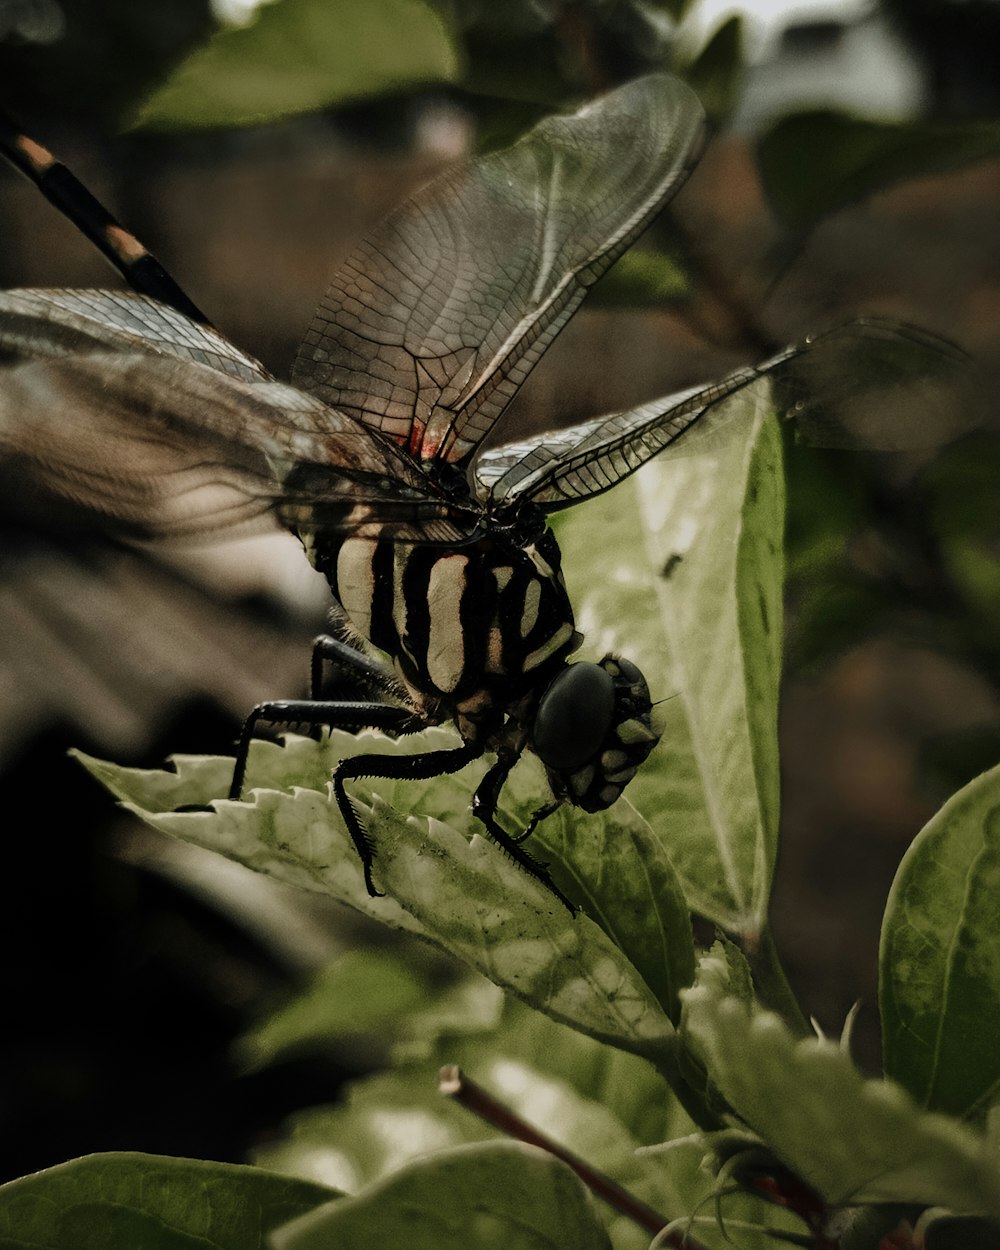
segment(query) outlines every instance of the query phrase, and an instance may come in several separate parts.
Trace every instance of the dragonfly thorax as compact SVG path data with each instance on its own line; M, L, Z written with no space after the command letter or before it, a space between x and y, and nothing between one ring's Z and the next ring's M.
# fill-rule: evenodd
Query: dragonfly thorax
M305 545L316 567L326 575L351 628L365 641L387 653L416 710L427 722L453 721L467 744L517 753L529 745L543 762L555 797L594 812L612 804L657 742L648 687L637 666L611 654L598 663L566 662L581 642L561 572L561 556L552 532L544 529L519 542L494 535L457 549L355 536L334 542L319 534Z
M314 564L326 576L351 628L363 639L388 654L419 715L437 722L453 719L466 743L491 747L509 711L533 691L544 689L580 642L560 568L560 553L551 531L545 530L522 544L492 535L457 549L356 536L333 542L318 534L306 547Z

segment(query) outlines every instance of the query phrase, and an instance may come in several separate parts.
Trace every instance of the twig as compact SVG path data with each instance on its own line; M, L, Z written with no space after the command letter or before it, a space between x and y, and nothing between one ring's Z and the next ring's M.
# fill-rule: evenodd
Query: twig
M662 1231L671 1221L604 1174L536 1129L480 1086L466 1077L458 1066L450 1065L441 1068L439 1089L487 1122L513 1138L541 1148L566 1163L594 1193L653 1236ZM668 1231L662 1243L680 1250L707 1250L702 1244L686 1233Z

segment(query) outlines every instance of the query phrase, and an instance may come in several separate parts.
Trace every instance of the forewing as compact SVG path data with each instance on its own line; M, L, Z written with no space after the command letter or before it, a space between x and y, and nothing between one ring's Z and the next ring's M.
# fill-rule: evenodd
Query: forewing
M949 342L910 326L873 319L852 322L782 351L760 365L740 369L713 385L698 387L637 407L484 452L475 465L478 490L495 507L523 498L550 512L607 490L661 451L693 452L722 436L743 411L739 403L720 403L763 375L774 377L774 404L778 414L795 422L797 436L817 446L896 450L935 446L967 428L959 400L968 359Z
M384 532L401 539L462 540L475 522L431 490L417 467L363 426L292 387L269 381L246 382L199 363L168 356L91 353L44 358L10 366L0 374L0 472L7 505L46 516L52 504L86 515L124 537L173 538L264 522L374 536Z
M679 187L700 153L704 119L698 99L680 80L653 75L630 83L569 116L549 117L510 149L480 158L439 178L394 212L347 260L323 299L300 348L293 373L295 383L335 407L349 411L423 460L462 461L479 445L544 350L573 313L589 287L620 256Z
M270 380L270 376L260 363L237 348L214 329L194 321L165 304L131 292L114 290L62 290L14 289L0 292L0 353L18 358L119 351L125 353L148 352L204 364L232 377L251 382Z

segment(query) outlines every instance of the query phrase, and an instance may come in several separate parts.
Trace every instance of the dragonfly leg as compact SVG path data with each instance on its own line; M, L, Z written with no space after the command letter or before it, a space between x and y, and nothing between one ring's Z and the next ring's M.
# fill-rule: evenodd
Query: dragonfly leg
M473 814L481 821L491 838L517 863L542 884L562 902L573 916L578 909L562 892L555 883L548 871L548 865L536 859L519 845L534 829L540 819L555 809L551 805L547 805L534 815L525 833L515 837L505 831L496 819L496 810L501 790L516 759L501 756L483 778L473 798Z
M237 748L233 777L228 798L235 800L241 797L245 777L250 744L260 724L305 726L350 729L378 728L402 733L415 732L424 727L423 721L408 709L391 704L378 702L317 701L304 699L266 702L254 708L244 722Z
M366 886L370 895L379 898L383 894L375 888L371 875L374 860L375 848L346 790L345 782L352 779L427 779L456 772L482 755L482 749L467 744L460 747L434 751L408 756L371 754L349 757L339 762L333 773L334 794L343 819L362 861Z
M405 699L405 693L389 668L366 654L345 640L331 635L320 635L314 639L310 675L310 697L317 700L321 699L324 686L324 665L331 665L335 670L347 675L371 694L389 697L398 700Z
M539 823L557 810L563 804L558 800L552 800L538 808L531 817L525 830L513 839L518 844L524 842L534 831Z

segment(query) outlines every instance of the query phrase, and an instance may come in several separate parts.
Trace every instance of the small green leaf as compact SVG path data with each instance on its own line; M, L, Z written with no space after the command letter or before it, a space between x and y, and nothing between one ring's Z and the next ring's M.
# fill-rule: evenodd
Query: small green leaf
M261 6L250 26L223 29L188 57L144 104L133 124L144 129L166 130L252 125L402 89L419 83L455 81L459 72L457 50L439 16L421 0L317 0L274 0Z
M399 1168L434 1151L495 1138L499 1133L439 1092L438 1069L425 1065L364 1077L350 1083L336 1105L313 1107L294 1113L283 1126L283 1136L256 1151L255 1162L269 1170L320 1182L352 1195Z
M236 1051L245 1064L257 1069L291 1053L338 1047L351 1051L353 1044L362 1046L369 1065L386 1060L397 1043L421 1028L424 1011L434 992L426 970L414 961L412 950L406 952L407 957L387 951L351 950L326 967L303 990L241 1038ZM445 1027L446 1020L457 1028L464 1024L472 1030L485 1020L495 1020L498 1013L495 987L484 981L463 979L457 986L449 986L441 997L452 996L451 1011L441 1002L435 1001L435 1027Z
M755 1011L725 991L727 972L717 975L703 975L699 985L685 992L682 1037L701 1056L710 1078L736 1114L795 1173L835 1205L897 1202L945 1206L962 1213L1000 1215L1000 1167L986 1138L950 1118L920 1110L901 1087L890 1081L864 1080L840 1045L824 1039L798 1040L775 1014ZM702 966L715 965L718 959L705 959Z
M699 96L709 116L717 121L727 118L737 103L741 91L744 72L743 37L743 15L735 14L722 23L715 31L696 57L683 71L685 78Z
M558 529L566 578L589 648L597 654L613 649L638 663L645 673L665 727L663 739L627 792L671 860L691 909L735 933L759 933L767 911L777 839L778 797L777 709L782 630L782 551L783 495L780 436L770 413L770 390L766 380L744 390L707 415L686 436L691 454L652 462L612 492L570 511Z
M328 1187L244 1166L121 1152L83 1157L0 1186L0 1247L39 1250L187 1250L266 1250L268 1234L288 1221L329 1202L337 1193Z
M1000 122L975 122L956 125L917 122L898 124L860 119L829 111L818 110L791 115L780 120L758 141L758 161L764 189L776 213L791 227L804 231L847 204L862 200L882 189L908 179L934 173L996 155L1000 150Z
M962 1116L982 1114L1000 1092L1000 951L997 940L997 918L1000 913L1000 770L999 766L972 781L951 798L916 837L901 862L885 909L880 956L880 1000L886 1073L904 1085L924 1106Z
M610 1244L583 1184L566 1165L539 1150L516 1143L501 1141L445 1150L408 1165L353 1198L344 1199L292 1223L273 1236L275 1250L328 1250L332 1246L404 1245L410 1250L546 1250L572 1246L576 1250L610 1250Z

